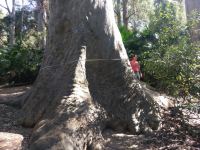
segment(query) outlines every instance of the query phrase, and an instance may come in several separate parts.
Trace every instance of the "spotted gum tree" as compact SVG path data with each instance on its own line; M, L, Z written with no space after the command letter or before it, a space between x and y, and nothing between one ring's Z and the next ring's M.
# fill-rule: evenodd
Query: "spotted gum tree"
M112 0L50 0L50 17L48 31L47 44L43 60L39 74L31 90L24 97L22 109L25 113L23 120L23 125L29 127L35 127L31 139L30 149L36 150L53 149L63 149L67 150L72 149L92 149L103 148L102 131L107 127L122 131L127 130L135 133L139 133L158 128L158 109L156 104L143 90L138 81L134 79L129 62L121 37L114 19Z

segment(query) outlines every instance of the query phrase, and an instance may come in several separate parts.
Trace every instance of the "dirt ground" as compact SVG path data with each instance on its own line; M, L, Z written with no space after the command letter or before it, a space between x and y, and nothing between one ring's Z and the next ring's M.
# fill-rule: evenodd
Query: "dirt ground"
M0 104L0 133L9 133L17 134L22 135L24 139L22 144L22 148L23 150L27 150L28 148L28 141L30 137L32 129L28 128L25 128L20 125L18 120L22 114L21 113L19 109L13 107L7 106L3 104ZM23 86L19 87L5 88L0 88L0 102L12 98L21 94L31 87L29 86ZM0 146L0 150L4 150L4 148L1 148L1 144ZM6 134L3 136L8 135ZM2 139L1 136L0 139ZM9 137L8 138L9 140Z
M138 150L157 149L162 150L166 149L195 150L200 150L200 111L192 109L182 109L172 108L164 111L161 124L161 128L157 131L148 134L142 135L133 135L126 133L117 133L111 130L106 130L103 134L106 144L105 150L130 150L128 149ZM31 128L25 128L20 125L18 120L22 114L19 109L4 105L5 104L0 104L0 133L16 133L22 135L24 138L22 145L22 150L28 150L28 145L32 130ZM0 88L0 102L12 98L21 94L31 87L29 86L20 86L18 87ZM163 97L164 96L157 93L155 96L159 96ZM5 150L3 149L0 148L0 150Z

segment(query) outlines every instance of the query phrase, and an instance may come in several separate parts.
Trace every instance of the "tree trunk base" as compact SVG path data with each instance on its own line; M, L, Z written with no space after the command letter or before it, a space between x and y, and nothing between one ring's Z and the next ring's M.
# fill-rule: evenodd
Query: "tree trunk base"
M152 130L157 128L159 123L157 106L153 100L143 91L139 83L134 79L130 64L117 27L114 20L114 14L111 0L76 0L58 1L50 0L51 10L49 24L49 31L46 50L44 55L44 59L36 82L30 93L25 99L23 110L26 114L23 121L24 126L34 126L34 132L32 136L31 145L31 150L46 149L65 149L70 150L97 149L101 149L102 138L101 133L107 125L117 130L128 130L134 133L140 133Z

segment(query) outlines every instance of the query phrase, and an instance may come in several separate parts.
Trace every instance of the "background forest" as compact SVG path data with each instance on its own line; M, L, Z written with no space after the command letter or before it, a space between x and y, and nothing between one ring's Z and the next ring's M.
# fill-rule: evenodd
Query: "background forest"
M199 41L200 39L199 28L200 15L199 13L200 7L196 6L191 8L192 4L181 0L142 0L114 0L115 13L117 22L129 57L133 54L137 54L140 62L142 71L144 75L143 81L146 82L158 90L177 97L190 98L191 96L198 97L200 96L200 65L199 61L200 53ZM12 0L13 6L1 5L0 20L0 80L1 84L9 82L10 85L14 85L28 83L32 83L35 79L39 70L43 52L45 48L46 34L48 27L48 1L44 0L30 0L27 2L21 1L19 6L19 1Z

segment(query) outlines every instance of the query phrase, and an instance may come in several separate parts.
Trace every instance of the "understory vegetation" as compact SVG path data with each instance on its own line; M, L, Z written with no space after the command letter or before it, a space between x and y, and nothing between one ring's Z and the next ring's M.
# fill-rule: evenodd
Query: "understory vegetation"
M23 45L19 45L17 44L13 46L15 47L9 48L8 47L2 48L0 50L0 74L2 82L7 80L10 84L25 83L32 83L35 79L37 75L39 68L39 67L41 60L42 54L41 56L42 51L39 49L34 49L31 47L27 47Z
M14 29L15 36L11 38L16 42L10 43L11 39L10 34L11 30L10 25L12 21L12 18L10 14L4 16L1 13L0 22L0 83L2 84L7 82L11 85L21 84L28 83L32 83L35 79L38 73L39 68L41 61L43 50L39 45L41 40L41 32L38 31L37 28L38 27L36 17L36 12L32 11L29 11L30 7L25 7L21 10L17 10L15 17L15 31Z
M192 31L199 22L199 14L195 13L191 17L191 19L186 22L182 22L182 19L178 19L176 8L173 4L169 2L159 3L155 4L154 13L152 10L149 15L149 23L141 29L135 28L128 28L124 26L119 27L127 52L130 58L133 53L138 55L144 77L143 80L159 90L174 96L187 99L191 96L200 97L200 77L199 75L200 65L199 61L200 53L199 41L192 41ZM10 84L25 83L32 83L36 78L40 65L44 49L40 45L42 38L46 35L38 30L39 25L38 22L38 15L36 10L25 7L16 11L15 21L15 42L12 46L9 44L10 38L9 36L10 32L10 26L12 18L9 14L5 17L1 12L0 19L0 43L1 41L0 50L0 82L2 83L9 82ZM145 14L146 19L147 14Z
M167 3L162 5L156 5L154 13L150 15L150 20L149 25L140 30L135 29L131 30L124 27L120 28L123 40L129 56L130 57L133 53L138 55L142 70L144 74L144 81L149 83L152 86L158 89L176 97L181 97L185 99L190 99L191 96L200 97L200 70L200 45L199 41L193 41L191 31L196 26L200 19L199 14L195 13L191 16L191 18L187 23L183 23L176 17L176 13L175 8L171 3Z

